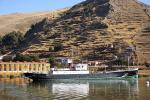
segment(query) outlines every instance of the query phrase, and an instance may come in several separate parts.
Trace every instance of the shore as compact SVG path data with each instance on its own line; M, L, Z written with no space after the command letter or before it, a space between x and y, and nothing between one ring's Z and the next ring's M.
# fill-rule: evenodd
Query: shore
M10 73L4 72L0 72L0 78L19 78L23 77L23 73Z

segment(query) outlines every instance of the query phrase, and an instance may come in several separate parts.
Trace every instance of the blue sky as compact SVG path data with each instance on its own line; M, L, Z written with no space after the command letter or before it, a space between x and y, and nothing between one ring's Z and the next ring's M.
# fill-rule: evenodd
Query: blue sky
M85 0L0 0L0 14L16 13L17 12L36 12L47 11L63 8L68 7ZM139 0L145 3L150 5L150 0Z

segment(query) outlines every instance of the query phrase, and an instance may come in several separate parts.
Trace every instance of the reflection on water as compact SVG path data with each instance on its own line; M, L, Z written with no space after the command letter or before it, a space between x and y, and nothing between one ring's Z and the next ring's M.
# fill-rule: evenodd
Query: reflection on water
M45 94L53 94L49 97L52 99L57 99L55 100L62 99L74 99L79 100L83 99L92 100L123 100L124 97L125 99L126 100L137 100L138 98L139 93L138 80L97 80L91 81L93 80L83 81L71 80L65 81L61 80L63 81L56 81L38 82L32 83L28 86L31 87L33 87L40 90L35 90L38 91L42 91L46 89L48 91L44 91ZM39 93L38 96L41 96L42 98L43 94L41 93ZM37 97L37 93L35 94Z
M23 79L19 79L17 80L0 80L0 98L2 98L2 100L65 100L63 99L68 100L150 100L150 95L149 97L150 92L150 88L146 87L144 83L147 79L133 80L87 80L82 81L80 80L68 80L46 81L38 82L28 83Z
M58 83L60 84L55 83L57 84L52 84L52 93L56 95L56 97L54 98L58 99L65 98L74 99L78 99L78 100L88 96L89 90L89 83L81 84L76 84L74 83L70 84Z

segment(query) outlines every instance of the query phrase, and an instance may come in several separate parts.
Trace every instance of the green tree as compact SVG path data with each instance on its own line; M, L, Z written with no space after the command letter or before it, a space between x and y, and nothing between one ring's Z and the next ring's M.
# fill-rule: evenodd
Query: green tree
M26 55L22 55L23 59L23 61L32 62L33 60L30 56Z
M54 67L55 65L55 59L52 55L51 58L50 56L48 60L51 65L51 67Z
M129 64L125 61L121 59L119 59L115 61L114 60L114 64L119 65L127 65Z
M53 47L49 47L49 52L53 52L54 50L54 48Z
M4 56L2 60L2 61L7 62L12 61L12 57L10 56Z
M20 32L16 32L16 35L18 39L18 44L19 44L24 41L24 37L23 33Z
M16 32L14 31L6 35L2 38L2 45L7 46L5 47L11 48L16 46L21 43L24 39L24 37L22 33L20 32Z
M39 62L40 60L38 56L31 56L29 57L33 60L31 61Z
M0 48L0 52L1 54L5 54L7 51L5 46L4 46Z
M24 56L20 54L16 54L16 57L12 60L15 61L24 61L23 57Z
M16 55L13 60L14 61L20 61L23 62L21 61L33 62L31 61L39 62L40 60L38 56L32 56L28 55L16 54Z
M13 33L10 33L4 36L2 40L3 45L16 45L18 43L18 39L16 35L15 36L15 32L11 32Z
M0 46L2 46L2 37L0 35Z
M54 46L54 50L55 52L63 50L63 45L61 44L57 44Z
M150 67L150 63L145 62L144 64L146 68L147 66L147 68Z
M33 59L29 56L28 55L16 54L16 57L12 60L15 61L19 61L23 62L24 61L31 62L32 60Z

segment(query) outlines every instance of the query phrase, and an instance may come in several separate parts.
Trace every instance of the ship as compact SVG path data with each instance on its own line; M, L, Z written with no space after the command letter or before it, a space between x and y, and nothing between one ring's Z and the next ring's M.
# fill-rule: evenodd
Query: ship
M33 80L33 81L36 80L53 80L66 79L70 79L87 80L91 80L108 79L118 79L133 78L137 78L138 76L138 68L130 68L119 70L113 70L109 71L103 70L105 71L99 71L93 72L89 70L88 65L89 64L77 64L72 68L63 68L59 69L55 68L51 68L47 73L39 73L35 72L31 73L24 73L24 76Z

